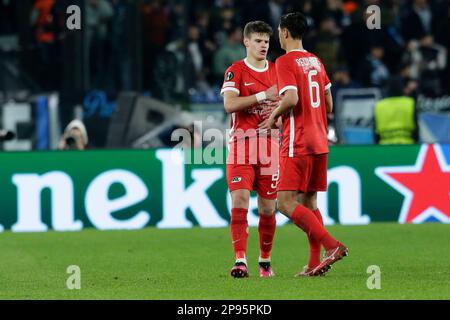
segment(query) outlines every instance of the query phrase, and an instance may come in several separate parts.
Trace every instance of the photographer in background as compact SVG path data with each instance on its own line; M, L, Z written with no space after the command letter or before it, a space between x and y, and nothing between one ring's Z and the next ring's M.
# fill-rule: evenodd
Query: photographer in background
M70 122L65 129L60 141L58 148L60 150L82 150L86 149L88 142L88 137L86 128L84 124L79 120L75 119Z

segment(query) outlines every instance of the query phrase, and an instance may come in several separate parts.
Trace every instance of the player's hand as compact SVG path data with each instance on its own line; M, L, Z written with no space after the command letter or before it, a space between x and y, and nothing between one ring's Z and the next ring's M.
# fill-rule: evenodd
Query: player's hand
M265 120L259 124L258 129L259 132L265 132L270 129L275 128L276 119L275 116L275 112L272 112L270 116Z
M278 101L279 99L277 87L277 85L274 85L265 91L266 95L266 99L272 101Z
M278 116L277 122L276 120L275 126L280 129L281 127L282 129L283 123L281 115L279 118Z
M267 103L266 107L265 107L261 110L260 114L263 120L266 120L270 115L273 111L273 110L279 106L279 101L271 101Z

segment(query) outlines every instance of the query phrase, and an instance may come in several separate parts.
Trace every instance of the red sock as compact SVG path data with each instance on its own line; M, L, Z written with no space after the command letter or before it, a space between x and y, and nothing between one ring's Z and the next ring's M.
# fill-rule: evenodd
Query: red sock
M338 243L325 229L318 220L312 211L301 205L298 205L294 210L291 216L291 220L300 228L310 237L314 240L319 242L323 244L326 250L336 247Z
M235 259L245 259L246 257L247 242L248 236L248 232L247 209L239 208L233 208L232 210L230 226L233 248L235 255Z
M309 244L310 248L310 253L308 265L311 269L319 265L320 261L321 248L322 244L314 239L310 236L308 235ZM323 220L320 212L319 209L315 209L317 210L312 211L322 226L323 226Z
M317 210L312 211L321 224L323 226L324 226L323 219L321 213L319 209L315 209Z
M270 216L259 214L259 222L258 229L259 233L260 249L260 257L264 259L269 259L272 247L276 226L276 214L275 212Z

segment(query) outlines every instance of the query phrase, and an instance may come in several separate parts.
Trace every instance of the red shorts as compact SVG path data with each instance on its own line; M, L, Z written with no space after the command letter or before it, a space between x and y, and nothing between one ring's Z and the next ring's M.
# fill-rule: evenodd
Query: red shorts
M278 139L248 139L241 144L235 143L231 143L227 161L227 182L230 192L241 189L245 189L250 191L255 190L261 198L270 199L276 199L277 184L279 175L279 146Z
M273 169L267 166L244 164L227 164L227 181L230 192L235 190L244 189L251 191L254 190L263 198L272 200L276 199L277 193L277 184L279 175L278 166L274 166Z
M291 157L280 157L280 179L278 185L278 191L292 191L309 192L326 191L327 187L327 160L328 154L318 154L316 155L304 155L297 157L289 158Z

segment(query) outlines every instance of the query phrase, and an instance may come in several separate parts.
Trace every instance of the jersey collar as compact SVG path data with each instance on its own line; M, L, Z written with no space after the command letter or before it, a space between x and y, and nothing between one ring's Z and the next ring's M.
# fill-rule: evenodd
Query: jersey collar
M269 64L267 60L266 59L266 64L264 68L257 68L252 65L249 63L247 57L246 59L245 57L244 62L246 65L248 67L253 70L257 72L264 72L268 70L269 66Z
M303 49L294 49L289 51L290 52L296 52L294 51L299 52L307 52L307 50Z

